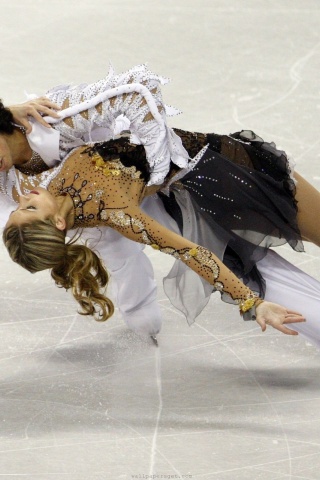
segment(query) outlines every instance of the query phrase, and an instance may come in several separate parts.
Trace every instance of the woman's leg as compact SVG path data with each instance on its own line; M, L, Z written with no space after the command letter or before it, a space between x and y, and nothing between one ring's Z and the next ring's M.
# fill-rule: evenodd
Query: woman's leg
M296 172L294 176L297 181L296 198L298 205L298 213L297 215L298 225L303 239L311 242L320 247L320 192L308 182L303 177Z

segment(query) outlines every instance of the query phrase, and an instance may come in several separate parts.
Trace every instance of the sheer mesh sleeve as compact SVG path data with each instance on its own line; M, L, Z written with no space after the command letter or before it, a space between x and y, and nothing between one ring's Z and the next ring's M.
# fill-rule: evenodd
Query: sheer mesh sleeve
M144 213L138 206L132 206L132 201L127 201L128 206L119 209L111 208L105 210L105 219L108 225L116 230L129 239L149 245L155 249L173 256L183 262L212 285L217 290L226 293L235 301L239 303L254 297L253 292L242 283L214 254L205 248L195 244L169 230ZM122 206L126 204L122 196Z
M180 168L186 167L188 156L178 135L166 125L166 107L163 102L160 86L168 81L148 70L142 65L116 76L112 68L106 78L89 85L81 85L73 87L60 87L48 92L47 96L53 101L61 105L64 109L60 114L61 120L46 118L50 122L55 124L55 129L61 133L61 143L66 149L71 140L74 144L75 139L80 141L99 140L110 140L125 127L130 130L132 143L142 144L145 148L151 171L150 184L161 184L170 169L170 160Z

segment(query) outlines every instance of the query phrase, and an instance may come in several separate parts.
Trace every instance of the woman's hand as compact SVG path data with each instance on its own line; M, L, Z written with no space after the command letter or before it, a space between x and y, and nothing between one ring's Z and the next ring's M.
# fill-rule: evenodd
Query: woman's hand
M286 324L305 322L306 320L301 314L295 311L286 309L286 308L280 305L265 301L256 307L257 323L261 326L262 332L266 330L267 325L269 325L285 334L292 335L298 335L298 332L292 330L286 327Z
M27 134L31 133L32 129L32 125L27 117L32 117L41 124L46 127L50 128L52 126L43 119L43 115L48 116L55 118L60 118L56 111L60 109L59 105L55 104L45 97L40 97L26 102L21 104L15 105L8 107L12 114L16 123L23 126L26 130Z

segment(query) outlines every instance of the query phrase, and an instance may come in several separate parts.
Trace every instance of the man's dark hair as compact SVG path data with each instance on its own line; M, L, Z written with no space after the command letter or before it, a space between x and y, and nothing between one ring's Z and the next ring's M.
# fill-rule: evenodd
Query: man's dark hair
M14 121L13 116L10 110L4 106L1 100L0 101L0 133L12 134L14 130L14 126L13 125Z

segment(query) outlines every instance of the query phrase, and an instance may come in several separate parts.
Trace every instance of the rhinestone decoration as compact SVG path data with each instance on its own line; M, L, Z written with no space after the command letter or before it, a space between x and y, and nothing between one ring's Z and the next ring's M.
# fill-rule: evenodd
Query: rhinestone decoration
M147 185L162 184L168 173L172 162L180 168L187 167L189 155L182 145L180 138L167 126L166 111L171 115L182 113L172 107L166 108L162 98L161 85L167 84L169 80L154 73L147 69L146 65L138 65L118 76L111 66L106 78L92 84L75 86L63 86L53 89L45 94L50 100L68 109L68 117L54 124L54 128L60 132L60 158L62 159L75 144L79 145L79 136L84 143L89 140L84 138L90 124L90 130L96 126L104 129L103 139L107 141L113 138L124 129L129 129L132 137L132 143L140 144L145 147L148 161L151 167L151 178ZM81 111L81 102L85 105L84 111Z

